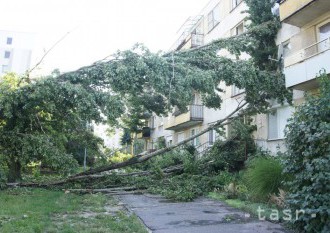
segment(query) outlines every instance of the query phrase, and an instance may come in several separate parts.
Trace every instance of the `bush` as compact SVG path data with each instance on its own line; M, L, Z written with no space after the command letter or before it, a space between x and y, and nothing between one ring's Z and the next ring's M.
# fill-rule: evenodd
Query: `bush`
M270 194L277 193L282 186L282 182L286 179L282 173L283 169L281 163L279 159L268 156L269 157L256 157L249 162L248 167L244 176L248 189L252 199L260 199L264 201L268 199Z
M116 151L113 156L109 157L109 162L114 163L118 163L123 162L133 157L131 154L121 153L123 152Z
M294 115L287 126L286 137L286 142L288 150L284 162L284 173L294 175L294 178L286 184L290 187L287 202L293 210L304 210L305 214L300 216L298 220L293 222L299 229L308 232L330 232L330 220L329 216L330 204L330 174L329 170L330 166L330 81L326 74L320 80L321 85L319 96L308 97L306 102L298 108ZM311 216L316 214L316 218Z

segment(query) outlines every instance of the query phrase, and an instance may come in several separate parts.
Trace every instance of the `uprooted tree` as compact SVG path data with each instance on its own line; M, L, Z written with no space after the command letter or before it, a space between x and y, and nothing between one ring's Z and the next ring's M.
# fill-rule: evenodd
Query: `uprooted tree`
M43 161L54 169L60 170L67 173L72 173L77 163L66 147L67 142L78 135L88 134L87 123L92 122L105 122L111 125L116 125L119 118L124 117L136 122L143 118L145 113L153 112L158 115L166 115L175 106L182 110L188 106L193 92L201 93L204 106L220 109L222 100L220 95L223 91L218 88L219 82L224 82L228 85L234 85L245 90L245 102L239 105L233 113L213 125L208 129L194 136L194 138L226 122L229 117L244 107L246 112L260 113L266 111L269 106L269 100L276 99L280 102L290 101L291 93L286 90L284 83L284 77L279 68L279 64L268 59L269 56L276 57L277 51L274 39L280 26L277 17L272 15L271 8L274 1L257 0L259 1L246 0L250 24L247 31L241 35L225 39L220 39L200 48L183 51L177 51L169 53L153 53L141 45L137 45L131 50L117 52L108 60L103 60L73 72L64 73L56 77L47 77L32 81L25 77L12 83L1 82L0 107L0 156L9 169L9 180L14 181L20 178L21 167L32 161ZM142 162L172 149L179 145L175 145L149 154L135 157L125 162L93 169L77 175L92 174ZM217 52L222 49L226 49L238 58L243 52L248 54L252 57L247 60L232 59L218 56ZM180 144L186 143L193 138L189 138Z

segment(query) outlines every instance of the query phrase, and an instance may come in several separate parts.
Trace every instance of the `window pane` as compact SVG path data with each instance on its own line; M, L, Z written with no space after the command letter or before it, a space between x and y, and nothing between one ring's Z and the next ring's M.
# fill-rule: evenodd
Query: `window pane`
M244 31L244 26L242 22L241 24L237 26L236 30L236 34L239 35L243 33Z
M209 133L209 145L213 145L214 143L214 130L210 130Z
M7 44L10 45L12 44L12 38L11 37L7 37Z
M220 9L218 4L213 10L213 17L214 23L213 27L214 26L219 22L220 22Z
M184 132L180 133L178 135L178 143L183 141L185 139L184 134Z
M290 53L291 45L290 47L290 42L288 41L286 42L284 42L283 45L283 57L287 57Z
M5 51L4 58L10 58L10 51Z
M213 27L213 12L210 12L208 15L208 31L212 31L211 30Z
M235 8L237 4L237 0L232 0L232 8Z
M328 41L325 41L324 40L328 39L330 36L330 22L324 25L319 28L320 37L320 41L324 41L323 42L319 44L319 48L320 52L324 51L330 48L329 47Z
M292 114L292 110L289 106L287 107L280 108L277 110L278 120L278 130L279 138L284 138L284 131L288 120L291 116Z
M8 66L6 65L2 65L2 72L5 73L9 71Z
M277 112L273 113L275 114L268 114L268 139L277 139L278 137L278 129L277 116Z

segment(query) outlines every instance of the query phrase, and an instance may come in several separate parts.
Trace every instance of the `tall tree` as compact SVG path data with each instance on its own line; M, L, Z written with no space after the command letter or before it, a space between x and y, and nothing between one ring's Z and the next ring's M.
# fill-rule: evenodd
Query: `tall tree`
M11 169L11 181L19 178L20 166L31 160L44 159L55 167L69 172L75 162L63 145L72 134L76 134L83 130L86 122L107 122L113 125L118 124L118 117L131 118L133 122L139 122L147 114L153 112L158 115L165 115L175 106L184 111L191 101L192 92L201 92L203 104L212 108L220 108L222 101L218 84L222 82L245 89L245 100L250 111L257 112L265 112L269 106L269 100L277 99L280 103L290 99L290 94L285 87L284 77L277 65L268 60L268 56L273 54L276 49L274 39L279 28L278 19L272 15L269 0L245 1L248 5L251 23L247 32L235 37L216 40L210 44L197 49L167 53L153 53L141 45L137 45L131 50L117 52L110 60L103 60L73 72L64 73L56 77L49 77L23 85L21 81L15 90L4 90L0 98L0 121L3 122L0 131L0 152L8 158L8 165ZM216 55L220 49L226 49L238 57L243 51L251 56L250 60L234 60ZM142 161L151 157L146 155Z

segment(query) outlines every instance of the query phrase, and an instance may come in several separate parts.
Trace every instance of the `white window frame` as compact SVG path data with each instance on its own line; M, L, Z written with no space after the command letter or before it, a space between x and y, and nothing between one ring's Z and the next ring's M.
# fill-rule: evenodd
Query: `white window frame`
M244 20L242 21L236 25L236 26L231 29L231 36L235 36L240 35L246 31L245 25L245 21ZM240 33L239 34L238 29L241 25L243 28L242 32Z
M214 130L210 130L208 133L208 142L209 146L212 146L215 142L217 138L217 134L216 130L212 129Z
M267 114L267 139L268 141L277 140L281 140L285 138L284 131L285 128L287 124L288 119L292 116L293 110L293 108L288 105L284 105L286 106L282 106L275 108L272 109L273 112ZM276 127L276 135L271 135L271 130L275 127L270 127L272 126L272 122L270 122L271 118L271 116L276 116L275 129Z
M283 42L282 43L282 54L283 58L287 57L291 54L290 53L291 48L290 39L287 40ZM286 52L284 51L288 51L288 53L284 53ZM287 46L287 50L286 49Z
M208 13L207 18L208 30L208 34L210 32L219 24L220 20L220 11L219 4L218 4Z
M244 1L242 0L231 0L232 4L231 3L232 9L233 10L242 2Z
M320 29L324 26L330 23L330 19L328 19L324 21L316 26L317 28L317 38L318 42L321 42L321 37ZM318 46L318 52L323 52L329 49L327 46L327 42L325 42L325 44L320 43ZM328 37L326 38L329 38L330 36ZM322 39L323 41L324 39L324 38Z
M197 138L194 138L191 142L194 147L195 145L195 147L200 145L200 141L199 137L195 137ZM194 128L190 130L190 133L191 137L199 133L199 129L198 128Z
M4 58L6 59L10 59L11 55L11 52L7 50L6 50L4 54Z
M2 73L7 73L9 70L9 66L7 65L2 65L2 67L1 68L3 69L1 69Z

